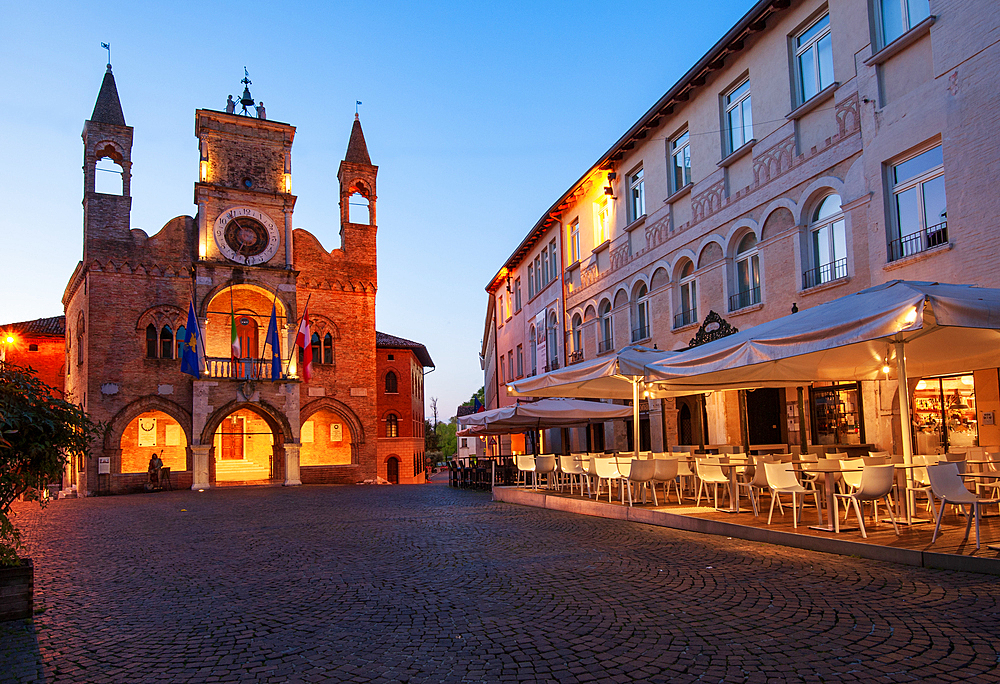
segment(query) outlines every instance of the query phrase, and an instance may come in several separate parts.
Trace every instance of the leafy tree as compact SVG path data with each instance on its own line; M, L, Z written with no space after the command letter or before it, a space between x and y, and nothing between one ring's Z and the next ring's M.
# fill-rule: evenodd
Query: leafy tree
M425 453L431 454L439 451L439 442L438 435L433 424L429 419L425 419L424 423L425 445Z
M88 453L90 443L105 427L91 421L82 408L54 395L55 391L36 377L36 370L3 363L0 367L0 565L18 564L17 552L21 545L20 533L13 524L10 507L14 500L25 494L37 498L35 493L48 482L59 480L69 457Z
M485 387L483 386L470 397L470 399L463 403L462 406L474 406L474 400L478 398L480 405L485 406Z
M437 437L441 452L445 459L450 459L457 453L457 440L456 435L457 425L457 421L454 417L447 423L439 423L437 427Z

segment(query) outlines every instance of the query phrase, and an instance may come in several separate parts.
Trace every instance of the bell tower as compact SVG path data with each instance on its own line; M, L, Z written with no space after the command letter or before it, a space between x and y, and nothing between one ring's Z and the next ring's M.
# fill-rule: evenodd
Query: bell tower
M130 194L131 152L134 128L126 125L112 69L109 62L91 118L85 122L82 136L84 147L84 261L116 251L131 243L130 226L131 198ZM107 158L121 170L121 193L113 194L97 191L98 163ZM105 173L112 171L99 170Z
M356 113L345 158L340 165L339 170L342 248L352 261L374 265L376 261L376 182L378 167L371 163L360 121Z

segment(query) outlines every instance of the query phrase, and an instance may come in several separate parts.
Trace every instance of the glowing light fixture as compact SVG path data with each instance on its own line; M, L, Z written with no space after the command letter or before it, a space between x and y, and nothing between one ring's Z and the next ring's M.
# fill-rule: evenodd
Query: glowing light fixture
M904 322L908 325L912 324L916 321L917 313L915 306L914 308L909 311L904 318Z
M5 339L6 344L12 344L15 340L15 339L12 335L8 335Z
M291 184L291 173L285 173L283 176L283 185L285 194L290 194L292 185Z
M968 386L972 386L974 383L974 379L972 375L966 375L961 377L961 384Z
M208 170L208 161L200 161L200 182L207 182Z
M926 381L922 380L920 380L917 384L915 389L919 391L926 389L927 385Z

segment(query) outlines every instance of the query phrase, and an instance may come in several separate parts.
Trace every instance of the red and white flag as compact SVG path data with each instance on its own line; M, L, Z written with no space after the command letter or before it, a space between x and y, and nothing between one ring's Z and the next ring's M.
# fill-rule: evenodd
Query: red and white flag
M307 382L311 379L312 373L312 353L311 334L308 317L308 302L301 318L295 341L295 345L302 350L302 367L300 373L301 377Z

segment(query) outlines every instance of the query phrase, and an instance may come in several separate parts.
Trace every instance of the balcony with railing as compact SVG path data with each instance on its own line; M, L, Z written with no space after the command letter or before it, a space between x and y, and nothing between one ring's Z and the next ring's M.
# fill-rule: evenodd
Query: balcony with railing
M559 359L553 359L548 362L544 367L544 372L548 372L558 370L560 366L558 360Z
M760 286L745 291L741 291L729 297L729 311L735 311L755 305L760 303L761 299Z
M614 344L613 339L603 339L599 340L598 345L598 354L603 354L613 350L614 348Z
M848 273L847 268L847 259L843 258L833 262L808 270L803 273L803 289L811 288L828 282L847 277Z
M230 357L205 357L205 372L202 377L217 378L226 378L240 380L245 380L249 379L263 381L271 381L271 364L270 360L254 359L238 359L234 362ZM282 368L280 379L287 379L287 376Z
M697 311L696 307L691 309L682 311L674 315L674 329L695 323L698 319Z
M632 330L631 341L634 343L650 338L650 328L648 324L644 324Z
M947 220L938 224L891 241L888 247L888 258L890 262L940 246L948 243Z
M567 365L571 365L582 362L584 359L584 354L582 349L580 349L569 353L567 361Z

